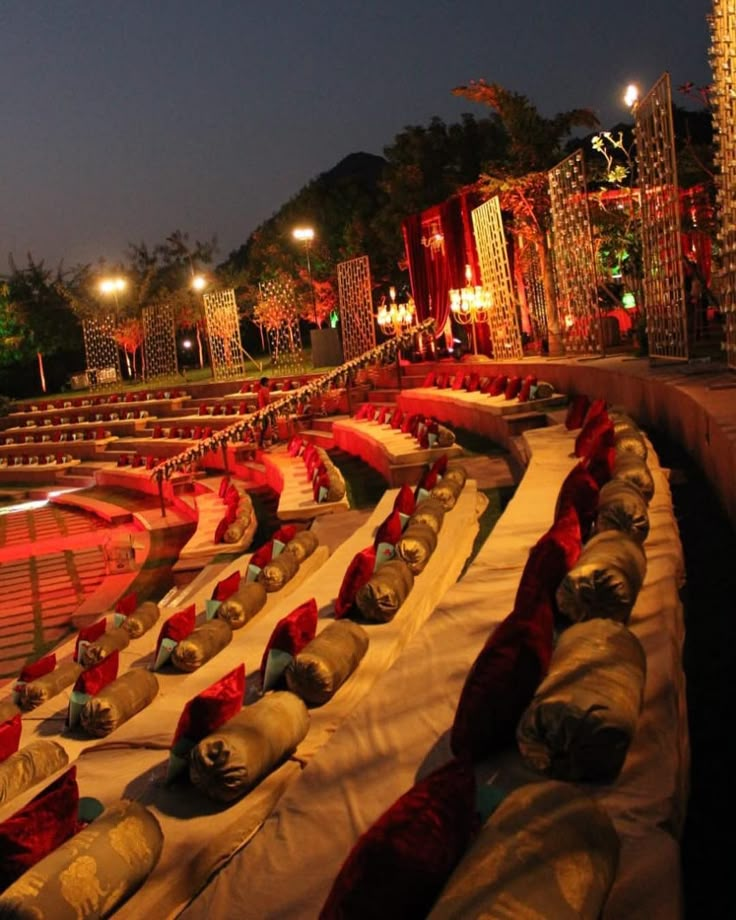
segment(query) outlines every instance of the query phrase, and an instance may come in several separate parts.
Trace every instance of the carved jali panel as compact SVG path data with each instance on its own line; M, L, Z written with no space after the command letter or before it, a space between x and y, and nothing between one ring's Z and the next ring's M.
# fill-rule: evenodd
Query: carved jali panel
M233 288L204 293L203 297L213 376L214 380L225 380L245 376L244 358L241 341L238 311Z
M337 264L338 295L342 332L343 355L347 362L376 346L376 336L373 312L371 280L369 259L366 255Z
M150 379L173 376L178 373L178 363L175 328L175 319L173 306L165 304L144 307L142 311L144 338L145 378Z
M267 330L270 344L272 368L284 374L301 373L305 368L303 349L295 289L292 281L275 279L262 282L260 286L261 299L256 309L257 318Z
M116 324L114 316L110 314L91 319L85 319L83 323L83 333L88 381L91 389L114 385L121 377L120 368L119 346L113 337Z

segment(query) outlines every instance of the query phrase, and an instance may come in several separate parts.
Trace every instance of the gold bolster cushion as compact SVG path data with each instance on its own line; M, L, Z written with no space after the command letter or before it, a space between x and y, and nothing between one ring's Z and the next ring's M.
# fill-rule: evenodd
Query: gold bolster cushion
M217 617L227 622L232 630L241 628L253 618L265 605L267 598L266 588L259 582L247 582L241 584L238 590L221 604L217 611Z
M306 735L309 725L309 714L302 700L292 693L281 691L268 694L257 702L244 708L222 727L199 742L191 751L189 773L192 783L210 798L218 801L229 802L244 794L264 777L282 760L296 748Z
M437 533L426 523L416 522L408 525L406 529L396 544L395 549L396 556L406 563L413 575L416 575L423 571L437 545Z
M641 432L637 422L624 412L616 410L610 410L608 414L614 428L614 436L626 430L632 430L636 432Z
M21 793L37 784L68 764L67 752L57 742L41 739L24 746L0 763L0 805L8 802Z
M560 782L546 781L522 786L509 794L491 816L451 877L429 916L433 920L466 917L530 919L555 918L562 920L598 920L617 872L620 844L612 822L603 809L578 789Z
M270 593L280 590L298 571L299 564L294 554L282 552L279 556L265 564L258 576L257 580L264 585L266 591Z
M547 399L553 396L555 392L554 387L551 383L544 381L538 381L535 397L535 399Z
M131 633L122 627L110 629L98 639L84 648L83 661L86 668L98 663L106 658L114 651L121 651L129 645L131 638Z
M519 749L527 765L554 778L572 781L612 782L622 767L635 730L642 703L646 669L645 654L637 637L622 624L609 620L596 619L573 626L562 633L551 660L549 671L519 723L516 733Z
M160 616L160 609L156 603L152 601L146 601L135 609L133 613L128 616L122 624L123 628L127 630L132 640L140 637L153 627L157 622Z
M435 498L429 497L420 502L416 507L410 519L409 523L420 522L428 524L436 533L440 532L444 518L445 511L441 502Z
M286 670L286 678L289 689L311 705L321 705L327 702L355 670L366 652L369 641L366 631L359 625L349 620L339 620L329 625L300 652Z
M89 920L100 917L106 917L144 882L158 862L163 847L163 835L157 820L150 811L137 802L124 800L109 807L98 818L30 869L0 895L0 916L17 920Z
M295 556L299 564L303 562L314 553L319 543L318 537L310 530L302 530L296 534L294 538L286 545L284 551L290 553Z
M431 490L430 497L438 500L442 505L445 511L449 511L453 508L463 489L463 484L456 480L444 478Z
M628 428L622 428L614 432L614 445L617 453L630 453L638 457L643 460L646 460L648 452L646 442L642 434L638 429Z
M24 711L31 711L66 688L74 684L77 678L83 669L80 663L69 660L59 664L53 671L22 686L19 692L19 706Z
M463 487L467 480L467 471L463 466L459 465L448 468L442 478L442 482L449 481L458 481Z
M623 479L631 482L639 488L648 505L654 493L654 482L650 471L645 461L633 454L617 450L611 477L617 479Z
M356 593L356 604L362 615L367 619L374 622L387 622L394 617L407 597L413 585L414 577L406 562L395 558L381 565L368 581Z
M212 658L229 644L232 639L232 630L227 620L216 618L199 626L188 636L179 642L174 649L171 658L172 664L179 670L192 673Z
M584 547L579 559L563 579L555 593L559 611L569 620L574 622L594 618L610 618L627 623L646 573L646 557L639 543L621 531L605 530L592 537Z
M136 668L127 672L103 688L98 694L87 701L81 710L80 721L85 731L95 737L105 737L146 707L157 697L159 687L157 679L153 673L143 668Z
M620 479L612 479L600 489L596 519L596 531L617 530L625 533L637 542L643 545L649 533L649 521L647 504L637 486L630 482Z
M455 433L445 426L438 424L437 429L437 441L434 447L447 447L452 446L455 442Z

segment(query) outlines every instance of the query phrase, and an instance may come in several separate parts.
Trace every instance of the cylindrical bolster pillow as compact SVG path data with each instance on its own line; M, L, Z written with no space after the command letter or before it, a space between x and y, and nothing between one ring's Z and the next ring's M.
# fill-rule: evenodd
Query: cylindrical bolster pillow
M158 862L163 847L163 834L156 818L141 803L125 800L111 806L90 824L30 869L0 895L0 917L22 920L87 920L110 916L119 905L144 882Z
M584 547L578 560L563 579L555 593L559 611L568 619L574 622L594 618L608 618L627 622L643 581L646 570L646 560L642 547L633 539L621 531L606 530L591 538Z
M535 399L547 399L553 396L555 392L554 387L551 383L544 381L539 381L537 384Z
M596 531L617 530L625 533L637 542L643 545L649 533L649 521L647 505L638 487L628 481L620 479L612 479L602 487L599 494L596 518Z
M642 459L632 454L617 451L612 472L612 478L624 479L633 483L639 488L648 504L654 493L654 482L648 466Z
M156 603L152 601L146 601L135 609L133 613L126 617L122 625L129 633L131 638L135 639L140 637L153 627L159 619L160 615L160 609Z
M463 488L463 484L457 481L443 477L442 481L435 486L430 493L430 497L439 500L446 512L451 510L454 506L461 493Z
M435 446L440 448L452 446L455 442L455 433L445 426L438 423L437 430L437 441Z
M329 483L327 493L324 499L325 502L334 502L339 501L344 497L346 489L344 478L337 468L332 465L328 468L328 477Z
M622 412L615 410L608 411L609 419L613 422L614 430L614 436L626 430L632 430L636 432L641 432L638 424L628 415Z
M444 507L438 499L429 497L423 500L416 506L415 510L410 519L410 523L420 522L428 524L436 533L440 532L444 518Z
M339 620L329 625L300 652L286 670L287 687L310 705L321 705L328 701L355 670L366 652L369 641L366 630L349 620Z
M38 740L24 746L0 763L0 805L4 804L67 765L68 761L67 753L58 743L48 740Z
M104 633L96 640L85 647L83 654L83 662L86 668L98 663L109 656L113 652L125 649L130 644L131 634L125 629L119 626Z
M428 524L417 522L408 525L405 531L395 545L395 552L397 557L406 563L413 575L419 574L425 567L437 545L437 534Z
M624 626L611 620L596 619L576 625L563 632L551 660L549 671L519 723L517 734L519 749L527 765L554 778L575 781L612 782L622 767L635 730L642 703L646 666L645 654L637 637Z
M463 487L467 480L467 472L463 466L453 466L455 467L448 468L442 477L442 483L446 480L460 482Z
M451 877L429 916L433 920L462 917L515 918L564 918L580 920L598 920L616 874L620 845L610 818L592 799L567 784L550 781L523 785L508 795L491 816Z
M0 702L0 724L15 717L20 711L18 706L11 702L7 701L3 702Z
M647 446L644 438L640 431L630 428L624 428L614 433L614 445L617 453L630 453L638 457L642 460L646 460L648 452Z
M189 774L193 784L213 800L228 802L244 794L276 766L283 758L294 750L306 735L309 725L309 714L302 700L291 693L282 691L269 694L257 702L244 708L222 727L199 742L191 751Z
M181 671L192 672L196 670L212 658L228 645L232 639L232 630L227 620L216 618L199 626L188 636L179 642L174 649L171 658L172 664Z
M80 713L80 720L85 732L96 737L105 737L150 704L156 697L159 687L157 679L153 673L143 668L136 668L127 672L103 688L97 695L86 702Z
M84 668L77 662L69 660L59 664L53 671L22 686L19 692L19 706L24 711L31 711L66 688L74 684L77 678Z
M270 593L280 590L298 571L299 564L295 554L282 552L279 556L266 563L258 575L257 580L264 585L266 591Z
M293 554L297 559L300 564L307 558L313 554L319 543L318 537L310 530L302 530L286 545L284 551Z
M237 591L223 602L217 610L217 617L226 621L233 630L241 628L253 618L265 605L267 598L267 593L264 585L259 582L246 582L241 584Z
M360 587L356 595L356 604L361 613L366 619L376 622L386 622L392 619L398 611L408 595L413 585L414 577L406 562L401 559L392 559L379 567L366 584Z

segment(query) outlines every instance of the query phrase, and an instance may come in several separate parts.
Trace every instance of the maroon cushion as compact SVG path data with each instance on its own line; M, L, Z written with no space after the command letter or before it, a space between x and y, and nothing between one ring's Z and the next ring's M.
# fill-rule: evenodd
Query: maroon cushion
M357 841L340 870L319 916L321 920L374 920L378 918L424 918L470 843L477 824L475 809L475 777L469 764L453 760L417 783L394 803Z
M389 411L387 407L382 407L377 413L374 420L379 424L384 424L386 421L386 417Z
M19 680L27 683L37 679L53 671L56 666L56 656L54 652L31 663L24 665L19 676Z
M601 489L611 478L616 456L615 443L615 436L612 422L608 425L602 428L590 449L588 456L583 464Z
M537 377L534 375L527 375L524 379L520 390L518 394L518 402L525 402L529 400L531 391L531 388L537 384Z
M212 599L216 601L223 601L227 599L238 590L241 579L240 571L236 571L224 579L218 582L213 592Z
M508 377L505 375L498 375L493 381L488 391L490 396L498 396L505 392L508 381Z
M229 526L230 522L229 523L226 515L219 522L214 532L213 539L215 544L219 544L223 542L224 536Z
M570 402L564 423L567 430L574 430L582 427L586 415L590 406L590 401L586 394L577 394Z
M597 398L591 402L583 420L583 426L590 421L591 421L596 417L607 412L607 404L605 399Z
M217 729L239 712L243 705L245 686L245 666L241 664L187 702L179 719L172 743L172 748L182 739L196 743Z
M391 428L396 430L400 428L403 417L403 413L401 409L397 407L394 411L392 415L390 420L390 424Z
M462 369L457 371L453 379L452 378L451 389L454 390L458 390L462 389L465 379L465 373L464 369Z
M293 540L297 533L297 527L292 524L287 525L283 525L276 530L272 536L272 541L277 541L285 545Z
M273 551L274 547L273 540L270 540L265 543L252 554L249 564L257 567L261 569L273 558Z
M448 458L446 454L444 454L436 459L430 469L430 474L435 473L440 478L446 474L448 463Z
M402 536L402 525L399 511L393 510L388 516L377 528L374 540L374 546L377 548L380 544L385 543L394 546Z
M191 604L187 608L172 615L163 623L157 641L154 662L158 656L158 652L162 641L165 638L178 643L188 636L195 629L196 615L195 605Z
M355 555L347 568L334 605L336 619L344 616L350 612L353 606L358 590L367 583L374 571L376 560L376 550L373 545L362 550Z
M591 532L597 510L599 490L597 482L582 463L578 463L563 481L558 497L555 518L557 519L572 505L579 519L582 540L586 541Z
M483 377L479 382L479 391L483 394L488 394L495 380L495 375L490 377Z
M29 869L75 834L78 828L79 793L76 778L76 766L72 767L38 794L21 809L0 824L0 851L3 855L0 865L0 890L4 889L15 881Z
M119 666L119 651L116 649L106 657L96 664L86 669L78 676L73 688L74 691L94 696L117 677Z
M230 476L226 476L221 480L218 493L220 498L225 498L226 493L230 486Z
M438 477L439 479L437 472L432 468L428 468L422 475L418 483L414 493L416 499L418 500L419 494L421 490L429 492L437 485Z
M467 379L466 384L466 388L468 392L474 392L479 389L480 379L479 375L475 372L472 372Z
M436 371L432 370L427 373L421 385L423 387L430 387L434 385L435 381L435 372Z
M94 642L102 636L106 629L106 621L104 618L86 627L80 629L77 635L74 656L75 661L79 661L79 647L81 642Z
M446 385L447 379L446 374L437 374L435 378L434 384L438 389L444 389Z
M553 647L553 625L543 602L528 616L522 617L512 613L493 631L474 663L465 681L451 731L451 749L456 756L480 760L513 746L518 722L531 701L539 684L547 672Z
M397 511L401 514L409 516L414 513L416 503L413 492L410 486L406 483L401 486L394 503L393 510Z
M585 423L575 439L575 445L574 452L576 457L583 458L587 458L595 446L603 431L610 427L613 431L613 424L609 419L607 413L605 412L598 414Z
M517 397L522 387L522 380L520 376L511 376L508 381L504 393L505 400L510 400Z
M261 675L265 673L269 653L273 648L295 656L315 637L318 618L318 610L315 598L310 598L278 622L273 631L264 651L261 664Z
M21 715L19 712L0 724L0 762L2 762L18 750L22 730Z

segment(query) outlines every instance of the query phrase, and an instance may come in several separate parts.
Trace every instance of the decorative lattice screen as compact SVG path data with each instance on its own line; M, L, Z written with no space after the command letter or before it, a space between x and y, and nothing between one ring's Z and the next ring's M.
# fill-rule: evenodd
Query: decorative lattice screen
M143 308L142 315L144 338L145 375L147 379L175 376L178 372L178 363L176 342L174 310L172 306L162 304L153 306L147 306Z
M553 248L557 289L557 302L563 340L567 352L582 354L604 352L600 310L598 306L598 285L588 200L584 153L580 148L548 172L548 178L551 207Z
M245 369L237 307L233 288L219 291L205 292L203 296L213 375L214 380L225 380L245 376Z
M718 163L717 190L718 234L721 251L721 261L717 279L720 307L725 316L725 349L728 366L736 370L736 4L731 0L713 0L713 14L710 19L711 33L711 62L713 74L712 100L714 107L714 122Z
M259 320L267 328L271 352L271 363L273 368L283 374L302 373L305 368L303 349L299 322L296 295L292 280L274 279L260 283L261 300L256 309Z
M88 384L91 389L114 385L121 378L120 367L119 348L113 336L116 325L115 318L112 314L84 320L83 325L83 334L86 360Z
M688 358L687 328L679 214L679 196L676 169L669 74L665 73L635 108L638 177L641 197L644 285L649 353L652 358L683 360Z
M343 354L346 361L353 359L376 346L375 324L373 314L371 281L369 260L366 255L337 264L338 293L342 331Z
M530 322L532 338L538 342L548 338L547 314L542 271L536 247L528 242L522 235L517 235L515 254L518 264L515 271L520 274Z

